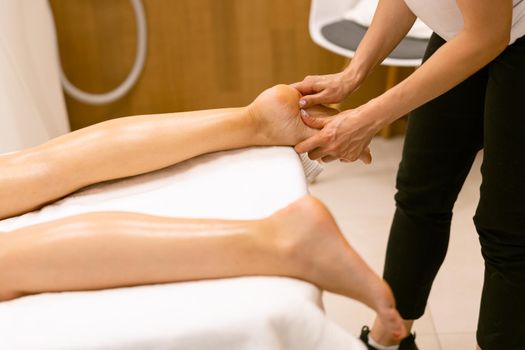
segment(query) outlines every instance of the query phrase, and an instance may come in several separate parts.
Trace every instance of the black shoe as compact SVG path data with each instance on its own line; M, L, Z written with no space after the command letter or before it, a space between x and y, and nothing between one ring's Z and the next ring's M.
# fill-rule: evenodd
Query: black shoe
M418 350L418 348L416 344L415 343L415 334L411 334L402 340L399 346L399 350ZM379 350L369 344L369 336L370 330L368 326L363 326L361 332L359 339L366 345L368 350Z

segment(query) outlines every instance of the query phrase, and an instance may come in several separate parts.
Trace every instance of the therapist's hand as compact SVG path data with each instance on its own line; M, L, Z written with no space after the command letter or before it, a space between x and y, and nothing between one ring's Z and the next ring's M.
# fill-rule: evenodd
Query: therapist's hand
M327 117L318 117L312 116L303 110L301 113L301 117L304 123L312 128L319 129L319 132L306 140L296 145L295 148L298 153L308 152L310 159L320 159L327 162L339 159L342 161L351 162L359 159L366 164L371 163L371 155L368 147L372 139L377 133L386 123L384 119L375 107L370 108L367 104L356 109L345 111L333 116Z
M349 74L345 72L336 73L336 74L310 76L305 77L303 81L291 85L299 91L303 96L300 101L300 107L303 108L309 107L320 104L326 104L339 103L359 87L360 83L358 79L354 78Z

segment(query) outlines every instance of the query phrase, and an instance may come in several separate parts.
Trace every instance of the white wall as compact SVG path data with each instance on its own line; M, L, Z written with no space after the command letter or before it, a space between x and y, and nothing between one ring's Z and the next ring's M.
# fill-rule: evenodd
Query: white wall
M41 143L51 138L67 132L69 128L63 95L59 80L58 57L56 45L54 26L47 0L0 0L0 153L14 151Z

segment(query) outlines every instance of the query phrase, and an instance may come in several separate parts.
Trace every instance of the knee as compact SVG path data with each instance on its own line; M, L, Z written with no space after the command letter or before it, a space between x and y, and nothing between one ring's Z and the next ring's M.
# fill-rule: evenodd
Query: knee
M430 193L410 188L398 188L398 192L395 196L396 208L407 216L417 221L427 223L434 225L441 223L449 225L452 218L452 210L454 201L443 197L443 194L435 193Z
M482 226L475 220L481 246L482 254L488 269L499 275L512 284L516 283L520 284L525 283L525 234L518 232L508 231L501 229L487 228Z
M518 236L525 236L525 202L520 197L519 199L504 195L495 191L481 190L481 196L474 219L477 228L481 235L486 235L489 240L493 230L492 235L512 236L511 232L523 234L514 234L514 239L519 239Z
M442 219L450 219L453 207L457 197L458 190L453 186L447 186L447 181L437 181L430 176L423 174L417 175L407 170L407 166L401 166L397 176L396 184L397 192L395 196L397 207L407 212L413 213L415 215L427 216L431 218ZM409 166L408 168L414 168Z

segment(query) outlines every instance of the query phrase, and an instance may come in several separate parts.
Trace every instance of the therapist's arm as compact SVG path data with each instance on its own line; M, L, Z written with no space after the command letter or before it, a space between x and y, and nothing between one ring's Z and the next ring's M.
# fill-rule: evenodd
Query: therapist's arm
M416 16L412 13L403 0L380 0L371 24L355 53L348 67L340 73L328 75L308 76L303 81L292 85L305 96L300 100L303 107L319 104L338 103L360 86L363 81L373 70L380 63L389 55L406 35L416 20Z
M297 151L310 153L311 158L356 160L366 148L374 135L382 128L409 112L449 90L466 79L498 56L509 44L512 19L512 0L505 0L496 2L489 0L456 0L464 18L464 29L454 38L445 44L415 72L408 78L382 95L357 109L343 112L331 118L302 118L308 125L323 129L318 134L296 146Z
M371 103L384 112L389 112L384 118L383 123L389 124L409 112L449 90L468 78L495 58L507 47L509 42L512 22L512 0L504 0L496 2L489 0L456 0L464 18L464 30L458 35L440 48L426 63L407 79Z

